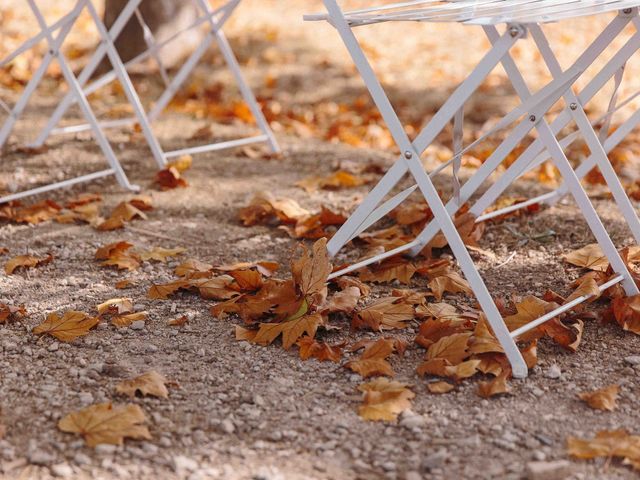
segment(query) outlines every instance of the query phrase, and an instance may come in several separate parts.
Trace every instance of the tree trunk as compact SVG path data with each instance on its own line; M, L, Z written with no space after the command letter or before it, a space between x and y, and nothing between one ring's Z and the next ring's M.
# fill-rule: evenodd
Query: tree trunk
M190 25L195 19L199 13L191 0L143 0L139 7L139 11L153 34L157 44ZM144 37L142 27L134 14L117 39L115 45L124 62L128 61L148 49ZM201 32L197 30L190 30L160 50L159 55L165 67L169 68L176 64L192 51L202 38ZM108 29L111 27L129 0L106 0L105 5L104 21Z

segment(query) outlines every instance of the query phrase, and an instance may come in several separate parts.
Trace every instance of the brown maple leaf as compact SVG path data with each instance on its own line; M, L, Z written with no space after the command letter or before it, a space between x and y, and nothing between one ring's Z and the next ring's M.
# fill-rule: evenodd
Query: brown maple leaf
M22 255L14 257L7 261L5 265L5 272L8 276L12 274L18 269L27 269L45 265L49 263L53 260L53 256L50 254L45 257L37 257L30 255Z
M640 470L640 436L630 435L626 430L615 430L611 431L601 431L596 434L595 438L591 439L581 439L574 437L568 437L567 442L568 453L575 458L586 459L592 459L600 457L609 458L616 457L623 458L625 463L631 464L635 469Z
M90 406L76 412L71 413L61 419L58 423L58 428L64 432L81 434L88 447L94 447L99 444L106 444L123 445L124 438L143 439L151 439L151 435L145 425L146 417L140 407L132 404L121 406L114 406L110 403L103 403Z
M365 378L378 375L390 376L394 375L393 369L386 359L395 351L395 345L393 339L387 339L383 338L365 347L364 352L355 360L347 362L344 366L359 374Z
M385 260L378 265L368 268L363 268L359 273L359 278L365 282L372 282L385 283L397 280L407 285L411 284L411 280L417 269L413 262L399 255Z
M42 323L34 328L31 332L37 335L44 334L48 334L64 342L70 342L79 337L87 335L91 329L95 327L100 321L98 318L90 316L83 312L75 311L68 311L61 317L55 312L48 315L46 320Z
M306 360L310 358L314 358L320 361L331 361L337 363L339 363L342 356L342 349L345 344L334 345L330 345L324 342L318 342L309 336L304 336L296 342L299 348L299 355L302 360Z
M359 409L359 414L364 420L383 421L395 421L400 413L411 408L411 399L415 398L415 393L408 389L409 385L384 378L378 378L358 386L358 390L363 392L363 402Z
M414 318L415 312L413 305L407 303L403 298L393 297L380 298L370 305L358 311L352 318L352 326L355 330L367 327L375 331L380 331L394 329L402 329L408 327L407 322Z
M297 220L310 214L297 203L291 199L277 199L267 192L260 192L255 195L248 206L241 209L238 215L244 226L250 226L262 223L270 223L275 220L284 223L295 224Z
M613 316L619 325L626 331L630 331L636 334L640 335L640 295L634 295L636 296L621 298L617 298L613 299L611 307Z
M135 397L138 392L143 396L147 396L148 395L163 398L168 398L168 391L166 387L167 379L162 375L156 371L152 370L134 378L120 382L116 387L116 392L131 397Z
M274 323L260 323L257 331L248 330L241 327L236 327L236 338L240 340L246 340L264 346L269 345L278 337L282 336L283 349L287 350L296 343L299 338L306 333L309 337L313 338L319 325L324 322L320 314L316 314L303 315L297 318L286 321Z
M587 403L592 409L612 411L618 407L616 402L620 387L617 385L611 385L591 392L585 392L578 394L579 398Z
M441 300L445 292L456 293L460 293L473 294L472 289L466 280L456 272L450 272L432 279L428 284L429 287L438 301Z
M457 333L441 338L436 342L429 346L426 356L426 360L437 359L443 359L449 361L453 366L460 363L469 356L468 347L469 340L472 334L471 332L465 332L463 333Z

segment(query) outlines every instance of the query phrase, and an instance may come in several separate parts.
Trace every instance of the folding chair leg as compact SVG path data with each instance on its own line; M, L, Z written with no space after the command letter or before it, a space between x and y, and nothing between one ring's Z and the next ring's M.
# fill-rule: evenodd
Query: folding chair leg
M513 375L519 378L527 376L528 370L526 363L509 332L488 290L474 264L454 224L429 177L424 170L420 160L420 154L408 138L390 102L343 16L334 0L323 0L335 23L334 25L341 36L384 119L394 139L403 153L406 164L433 212L435 219L443 230L466 278L470 283L480 305L486 315L496 337L503 347L512 367Z
M88 1L87 6L94 21L106 45L107 53L109 59L112 65L130 103L133 108L144 136L151 150L153 156L160 170L165 167L167 163L164 153L159 143L152 130L143 106L139 98L123 63L106 28L103 23L92 2ZM139 3L139 0L135 0L135 3Z
M139 190L139 187L132 185L129 181L125 173L117 159L108 141L99 127L97 120L76 78L67 63L64 57L59 50L60 45L55 41L50 32L47 33L47 41L53 54L58 61L63 75L74 93L85 117L91 125L95 138L106 157L120 185L124 188L131 190ZM46 30L47 26L46 22L34 0L27 0L42 30ZM81 5L88 0L80 1Z
M68 92L63 98L56 108L45 126L31 146L37 148L42 146L62 119L74 100L74 93ZM87 83L107 53L107 45L104 38L90 59L77 78L80 85L84 88ZM132 17L141 0L130 0L121 12L109 31L109 38L114 39L118 38L123 29ZM89 95L88 91L85 95Z
M577 125L589 148L594 161L599 168L611 192L637 243L640 244L640 221L633 206L607 156L606 152L576 96L572 91L568 91L564 99L572 106L571 110L573 118ZM562 69L551 49L542 29L538 26L532 26L530 30L535 41L549 69L554 77L562 73ZM576 172L577 178L581 177Z
M32 95L40 83L55 56L54 53L58 51L81 12L83 7L83 0L78 0L74 8L68 17L68 22L61 27L56 38L50 45L50 49L44 56L40 65L28 83L24 91L0 130L0 148L2 148L9 137L17 120L23 112L27 105ZM51 38L52 30L47 27L45 34L46 38Z

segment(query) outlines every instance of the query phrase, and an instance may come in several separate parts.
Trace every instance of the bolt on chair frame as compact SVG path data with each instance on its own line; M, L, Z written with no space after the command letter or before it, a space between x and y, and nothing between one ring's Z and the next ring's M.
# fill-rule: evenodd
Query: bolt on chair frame
M207 0L193 0L200 16L186 28L159 43L154 38L137 8L140 0L130 0L120 17L112 27L111 32L113 41L134 14L143 27L144 37L149 49L124 64L112 64L114 69L91 84L87 83L107 52L103 47L98 49L79 77L80 83L87 95L110 83L129 67L152 57L156 60L166 87L149 112L148 117L151 122L155 121L170 102L214 42L217 44L237 84L243 98L252 113L262 134L257 136L164 152L161 167L166 164L166 159L187 154L195 154L266 142L273 152L279 152L280 148L270 127L249 85L242 74L240 66L222 29L225 24L239 5L240 0L229 0L217 9L213 10ZM208 30L206 36L197 49L193 52L170 81L158 54L163 47L177 39L179 35L205 24ZM60 104L34 143L35 147L41 146L50 135L79 132L91 128L87 124L56 128L68 109L76 99L71 95L67 95ZM103 122L99 125L105 128L135 124L136 118L128 118Z
M101 19L91 0L78 0L72 11L53 24L49 26L35 0L28 0L29 7L36 18L41 32L30 39L0 63L0 66L6 65L18 56L33 47L45 38L49 47L40 65L28 83L23 93L0 129L0 149L6 143L16 123L24 111L31 97L43 79L48 68L54 59L58 61L63 75L70 88L67 96L78 103L93 135L106 158L110 168L101 171L54 183L5 196L0 198L0 203L7 202L111 175L115 175L118 182L123 188L133 191L138 191L139 187L130 183L87 100L87 96L82 90L80 79L73 74L61 49L64 42L82 11L86 8L98 29L102 39L99 49L103 51L114 65L122 65L121 60ZM117 70L117 78L123 87L126 95L133 108L156 161L160 165L164 165L164 156L152 133L150 126L127 72L122 68ZM142 0L131 0L130 8L135 8ZM54 37L56 30L58 34Z
M556 73L552 82L531 96L509 54L510 49L526 34L529 25L517 23L508 25L505 33L498 37L495 28L488 27L486 31L493 43L492 47L475 68L452 94L413 141L409 139L394 109L352 30L358 24L357 19L350 21L335 0L323 0L328 13L324 18L338 31L402 155L383 177L327 245L330 255L335 256L346 244L403 202L410 194L419 189L433 212L434 219L416 239L408 244L350 266L333 274L338 276L404 252L416 254L441 230L446 238L457 260L509 361L515 377L527 377L528 369L515 341L521 335L587 299L578 299L512 332L509 331L456 228L451 217L526 136L533 128L537 130L541 144L549 153L597 240L617 275L599 288L605 289L620 282L629 296L639 293L627 267L617 251L552 130L544 116L561 97L569 95L570 88L595 58L600 46L595 46L568 70ZM490 133L504 128L520 119L509 135L462 188L458 197L444 204L431 180L431 175L441 171L444 166L428 175L419 158L437 136L458 113L482 82L499 63L503 64L522 101L521 105L502 119ZM482 0L454 2L449 6L432 10L436 16L442 12L446 15L458 8L471 7L485 12L504 11L506 2ZM383 200L408 172L417 183L380 205ZM361 24L389 21L382 16L378 18L365 18ZM612 169L611 165L598 156L603 170ZM518 3L546 3L525 0ZM403 5L440 2L414 2ZM308 20L318 20L318 16L310 16ZM467 150L479 142L475 141Z

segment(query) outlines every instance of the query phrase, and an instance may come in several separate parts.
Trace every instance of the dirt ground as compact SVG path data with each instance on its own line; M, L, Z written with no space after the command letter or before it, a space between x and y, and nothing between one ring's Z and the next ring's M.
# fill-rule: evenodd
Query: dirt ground
M393 162L393 153L297 136L275 121L274 126L285 153L278 160L252 159L238 151L201 154L186 175L189 188L160 192L151 184L156 170L144 141L127 131L110 131L110 137L129 177L153 197L154 211L124 230L98 233L89 226L47 222L36 226L0 224L0 244L13 254L53 254L52 264L9 276L0 273L0 303L27 306L28 318L0 327L0 421L8 430L0 443L0 478L157 479L391 479L522 478L530 461L567 459L566 436L590 437L600 430L624 428L637 433L640 426L638 404L640 368L623 360L640 351L640 338L612 324L586 323L582 346L573 355L543 340L539 348L539 363L526 380L512 380L512 394L486 400L476 396L477 380L461 382L449 395L431 395L415 370L425 351L412 343L404 358L391 359L397 379L412 384L417 395L411 410L396 423L366 422L357 417L360 377L334 364L299 360L297 353L235 341L232 330L239 320L216 320L209 312L211 303L185 292L164 301L152 301L145 296L151 284L171 280L177 262L149 263L129 274L100 267L94 259L96 247L123 239L141 248L185 247L188 256L218 265L251 260L275 260L286 266L296 242L283 231L268 226L242 227L236 213L259 190L294 199L312 212L321 205L352 209L368 188L307 193L293 184L309 176L331 173L340 161ZM277 99L300 108L332 98L352 98L365 94L335 35L327 25L302 25L300 14L321 10L320 2L247 1L228 32L260 95L267 89L262 79L270 75L279 78ZM542 294L549 288L568 295L570 282L582 272L562 262L560 255L594 241L574 204L568 201L535 214L488 225L480 244L496 258L474 255L493 294L500 296ZM409 105L407 114L432 113L432 104L477 60L480 49L452 58L452 50L434 48L434 35L411 49L433 53L408 64L407 38L389 25L367 36L392 95ZM91 403L124 401L113 392L119 380L156 369L175 382L168 399L134 398L150 418L151 441L126 441L123 447L86 448L80 438L57 430L57 419ZM46 89L37 95L1 160L0 171L18 184L30 184L103 168L104 159L88 134L52 138L46 152L29 156L15 148L33 136L55 104L55 95ZM150 316L142 330L104 325L70 345L29 333L51 311L81 310L91 312L106 299L123 296L114 283L129 277L136 285L125 293ZM175 112L167 113L156 125L157 136L166 148L180 148L200 128L211 123L217 139L235 138L252 132L250 127L235 123L225 125ZM483 98L472 105L471 121L480 123L516 102L497 73ZM635 479L635 472L617 462L571 460L571 479ZM132 196L109 178L40 197L61 201L81 192L99 193L108 207ZM576 394L615 383L621 385L619 408L613 412L591 411ZM612 201L594 194L596 207L617 246L634 242ZM439 46L467 34L481 42L478 32L438 25ZM509 194L528 195L550 189L532 179L524 179ZM375 337L374 333L351 333L346 322L343 329L325 336L331 341ZM169 327L166 322L183 314L190 318L185 328ZM210 65L199 70L199 77L226 78ZM419 322L393 335L413 340ZM437 178L438 188L448 191L452 180L446 173ZM421 74L435 81L434 89L424 95ZM577 22L575 31L587 34L594 23ZM560 367L560 378L547 378L552 365ZM0 89L4 100L15 101L15 93ZM99 98L98 109L107 110L109 99ZM564 32L555 25L552 38L561 39ZM408 32L426 31L422 26L410 25ZM398 54L390 54L390 38ZM573 42L567 56L580 47ZM532 71L540 66L525 62Z

